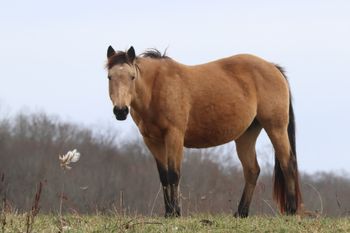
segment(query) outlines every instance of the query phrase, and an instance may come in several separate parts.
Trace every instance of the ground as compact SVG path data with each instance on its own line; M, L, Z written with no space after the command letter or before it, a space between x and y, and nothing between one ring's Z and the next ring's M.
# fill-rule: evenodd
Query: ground
M307 233L314 232L350 232L350 218L328 218L324 217L316 218L284 217L269 217L255 216L244 219L236 219L229 215L198 215L173 219L167 219L160 217L128 216L112 215L97 215L65 215L61 224L60 218L56 215L39 215L35 217L31 232L43 232L47 233L52 232L80 232L84 233L89 232L167 232L262 232L303 232ZM6 215L6 224L2 221L1 225L5 232L26 232L27 227L26 220L26 215L12 214Z

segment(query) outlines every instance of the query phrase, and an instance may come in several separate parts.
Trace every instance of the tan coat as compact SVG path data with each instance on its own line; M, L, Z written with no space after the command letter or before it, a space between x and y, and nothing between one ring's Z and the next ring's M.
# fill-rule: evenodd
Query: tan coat
M274 64L252 55L242 54L195 66L189 66L181 64L168 57L163 56L157 51L147 52L137 58L132 47L126 52L119 52L109 49L108 69L110 81L110 95L117 118L127 112L127 107L131 108L131 115L142 135L146 144L154 156L157 163L161 181L164 187L166 216L181 215L178 200L178 187L183 151L183 147L202 148L220 145L235 140L238 154L243 166L246 183L242 198L238 210L237 216L246 217L260 169L256 159L255 142L262 128L264 128L271 140L276 152L276 162L274 196L278 203L282 212L294 214L300 206L301 196L299 189L295 147L294 122L294 117L290 94L289 86L282 69Z

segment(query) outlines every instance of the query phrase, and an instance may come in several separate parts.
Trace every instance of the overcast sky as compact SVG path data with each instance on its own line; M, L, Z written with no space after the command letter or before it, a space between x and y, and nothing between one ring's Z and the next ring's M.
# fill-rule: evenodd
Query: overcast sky
M59 116L64 119L90 126L95 129L108 127L124 137L137 137L138 133L131 119L124 122L117 122L113 115L107 89L108 82L104 68L107 46L111 44L116 49L125 50L132 44L138 53L152 46L162 50L168 47L168 55L183 64L198 64L239 53L251 53L284 66L288 74L294 98L297 126L297 135L298 157L300 169L306 171L350 171L349 134L350 90L350 1L271 1L174 1L55 1L1 1L0 11L0 115L14 114L19 111L42 111ZM269 146L266 138L259 140L260 151Z

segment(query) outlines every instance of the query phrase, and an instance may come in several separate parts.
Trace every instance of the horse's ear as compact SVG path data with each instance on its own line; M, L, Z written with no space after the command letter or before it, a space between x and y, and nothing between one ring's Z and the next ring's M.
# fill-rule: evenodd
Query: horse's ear
M115 54L116 53L114 49L113 50L112 46L109 46L107 52L107 58L109 58Z
M132 45L127 52L127 56L129 61L130 62L132 63L136 57L136 54L134 49Z

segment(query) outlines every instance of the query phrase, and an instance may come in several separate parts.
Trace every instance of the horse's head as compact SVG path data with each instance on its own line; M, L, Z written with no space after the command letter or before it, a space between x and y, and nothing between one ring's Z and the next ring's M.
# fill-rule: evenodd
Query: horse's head
M135 92L135 78L138 74L137 65L135 64L136 56L134 48L132 47L126 52L116 51L110 46L108 47L107 56L108 60L107 64L109 84L109 93L113 106L113 112L115 115L117 120L125 120L129 112L129 107Z

